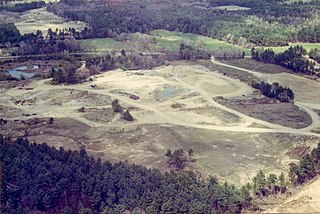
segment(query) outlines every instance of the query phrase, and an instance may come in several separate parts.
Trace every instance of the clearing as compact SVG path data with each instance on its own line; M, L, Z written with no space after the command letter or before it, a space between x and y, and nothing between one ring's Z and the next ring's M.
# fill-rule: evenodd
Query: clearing
M48 12L46 7L37 9L31 10L21 13L11 13L7 15L7 19L9 19L15 23L21 34L30 33L36 33L37 29L38 30L42 31L45 36L49 28L53 30L58 29L74 28L80 32L86 26L86 23L78 21L67 21L60 17L50 12Z
M290 116L282 118L288 123L278 123L262 117L255 117L248 113L217 103L216 98L232 99L247 98L257 93L250 87L246 83L223 74L226 70L236 73L246 73L235 69L212 63L214 69L203 66L196 63L174 62L169 66L162 66L150 70L130 71L117 70L106 72L95 77L95 81L74 85L51 85L49 80L34 80L25 83L25 87L33 90L25 90L17 84L9 86L5 82L1 84L2 92L0 110L0 117L9 121L1 127L0 134L14 137L23 136L40 143L45 142L52 146L58 147L62 146L68 149L78 149L83 145L91 155L115 162L126 160L130 162L160 169L164 171L168 169L165 154L167 149L193 149L196 162L188 165L186 169L192 169L200 172L203 176L216 175L221 179L230 181L236 184L244 183L252 179L256 172L261 169L278 174L288 168L288 163L296 158L288 155L288 151L296 147L309 147L315 145L318 141L319 134L311 131L319 125L316 120L318 116L314 110L319 110L319 104L315 99L311 99L311 91L297 91L297 100L305 115L310 115L312 120L300 121L305 123L302 128L293 126ZM111 108L111 102L117 98L124 109L129 109L134 118L133 123L122 120L119 113L114 113ZM304 103L304 96L309 96L310 103ZM309 83L303 82L308 87L320 87ZM253 71L248 76L259 78ZM270 74L270 78L278 78L277 74ZM308 81L297 78L292 82ZM83 113L78 111L82 106L86 108ZM297 108L292 108L292 112L301 111ZM133 94L140 99L132 99ZM50 123L50 117L54 118L54 122ZM91 84L97 86L92 89ZM265 114L262 110L258 114ZM284 107L283 112L288 108Z

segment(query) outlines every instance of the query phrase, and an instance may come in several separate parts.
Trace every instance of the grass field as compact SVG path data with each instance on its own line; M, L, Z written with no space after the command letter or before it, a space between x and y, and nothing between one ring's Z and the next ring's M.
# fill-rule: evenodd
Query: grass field
M320 43L290 43L289 46L275 47L264 47L265 49L267 48L271 48L277 53L283 52L289 48L290 46L294 46L301 45L309 52L312 49L316 48L320 49Z
M220 49L231 48L238 49L245 52L246 55L251 55L251 53L250 49L245 48L227 43L216 39L214 39L207 37L189 33L185 33L169 31L165 30L153 30L155 31L150 31L149 34L155 37L156 41L158 44L154 47L155 49L160 48L166 48L170 50L178 50L179 48L179 44L183 41L188 42L193 45L198 41L202 41L204 44L204 46L207 50L212 51L216 51Z

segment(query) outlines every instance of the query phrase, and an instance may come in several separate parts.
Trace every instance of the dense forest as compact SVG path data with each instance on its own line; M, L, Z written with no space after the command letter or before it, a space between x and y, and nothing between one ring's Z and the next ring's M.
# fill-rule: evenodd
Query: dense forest
M108 1L108 2L97 0L93 1L81 0L74 1L68 0L63 0L56 4L50 4L47 9L58 15L66 18L70 20L79 20L87 22L91 29L90 34L94 37L114 37L123 32L127 33L138 32L145 33L154 29L168 29L166 30L194 33L224 40L228 42L250 47L254 45L265 46L271 46L286 45L290 42L319 42L320 36L319 20L318 16L320 9L320 2L316 1L305 2L287 3L283 0L254 0L245 1L243 0L230 0L226 1L216 0L212 0L207 2L183 1L152 0L136 1ZM249 10L235 10L237 11L215 9L215 6L236 5L245 7Z
M121 213L127 210L144 211L148 213L202 213L223 212L238 213L251 206L251 199L248 188L244 187L239 190L234 186L227 183L219 184L215 177L205 181L192 172L185 172L177 174L173 172L163 174L156 170L121 162L114 164L95 159L87 154L85 150L75 151L65 151L62 147L58 150L43 144L30 143L25 139L18 139L14 141L0 137L0 158L2 165L2 193L1 197L2 207L2 213L24 213L33 212L37 210L49 213Z
M242 211L257 209L253 202L254 198L258 198L285 193L288 187L284 174L277 176L273 174L266 175L263 171L259 171L250 183L238 188L226 182L222 184L214 177L204 179L192 171L168 172L163 173L158 170L123 162L113 164L96 159L88 155L84 149L77 151L67 151L62 148L56 149L45 144L29 143L28 139L21 139L13 140L0 136L0 159L1 193L0 197L1 203L1 213L27 213L39 211L47 213L122 213L126 211L154 213L238 213ZM166 155L172 161L176 153L180 154L182 150L178 150ZM193 151L189 149L188 154L191 159Z
M46 5L44 1L33 1L35 2L18 3L11 5L4 5L0 7L0 11L2 10L6 10L12 12L20 12L18 13L24 12L28 10L40 8L45 6Z

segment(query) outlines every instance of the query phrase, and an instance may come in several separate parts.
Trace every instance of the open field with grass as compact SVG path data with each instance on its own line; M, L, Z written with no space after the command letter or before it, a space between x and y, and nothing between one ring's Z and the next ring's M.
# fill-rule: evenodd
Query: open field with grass
M265 49L270 48L271 48L277 53L283 52L289 48L291 46L295 46L300 45L304 47L308 52L312 49L316 48L320 49L320 43L290 43L289 46L273 47L264 47Z
M157 168L163 171L169 170L165 155L167 149L193 149L196 161L185 168L197 171L203 176L216 175L223 180L238 184L250 181L259 169L278 174L288 168L288 163L298 157L290 155L290 151L297 146L312 147L317 143L320 135L312 131L318 124L314 114L319 115L313 110L320 110L319 103L311 98L313 92L307 89L301 93L313 103L307 103L296 91L298 107L288 107L274 103L272 121L266 115L271 113L249 108L244 111L216 101L217 98L245 100L257 93L245 83L223 74L225 67L206 67L195 63L175 62L168 66L163 66L150 70L129 71L117 70L107 72L96 76L95 81L74 85L51 85L49 80L35 80L24 83L26 87L32 90L21 90L19 85L5 87L10 83L3 82L0 86L2 92L0 110L0 117L9 121L1 127L0 134L13 137L23 136L40 143L45 142L56 147L62 146L68 149L77 149L84 146L91 155L115 162L127 160L131 163L141 164L150 167ZM132 122L123 120L120 114L112 111L111 102L117 98L124 109L129 109L134 118ZM305 123L297 127L290 114L296 115L301 112L300 122ZM29 100L27 105L19 104L18 100ZM320 87L319 85L302 82L310 87ZM232 72L246 73L235 69L227 68ZM136 95L140 99L131 99L130 95ZM254 103L254 106L261 107L265 104ZM86 107L84 112L77 111L81 107ZM48 121L51 117L55 119L51 125ZM276 79L278 74L267 74ZM304 119L309 113L311 121ZM298 78L292 81L297 83L302 80ZM248 73L256 78L255 73ZM263 115L258 117L253 113ZM94 83L96 87L90 87ZM277 122L280 118L282 123Z
M151 38L154 38L155 43L149 43L149 51L153 51L160 52L165 50L172 51L179 51L180 45L181 42L185 42L195 47L196 46L201 44L204 48L211 52L219 51L227 49L235 49L239 50L248 56L252 55L251 54L250 50L245 48L207 37L201 36L194 34L186 33L186 34L178 32L163 30L156 30L149 32L149 35L141 35L143 36L151 36ZM87 50L106 51L112 49L129 49L131 43L138 42L134 39L130 40L125 40L120 42L110 38L94 39L77 40L81 48L86 51Z
M162 47L167 48L170 50L178 50L179 46L182 41L195 45L197 43L203 43L204 47L205 48L209 51L213 51L211 52L217 51L220 49L232 48L233 49L238 49L245 52L246 55L249 56L251 55L251 50L238 46L215 39L207 37L189 33L183 33L164 30L155 30L148 33L153 36L154 36L158 44L154 46L155 49L159 49Z

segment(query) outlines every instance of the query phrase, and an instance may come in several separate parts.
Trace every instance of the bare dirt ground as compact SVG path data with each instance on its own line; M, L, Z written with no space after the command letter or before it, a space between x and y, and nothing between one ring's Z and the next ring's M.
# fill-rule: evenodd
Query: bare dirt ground
M222 96L227 99L253 96L254 90L245 83L223 74L224 70L217 72L196 64L177 63L170 66L163 66L151 70L129 71L115 70L96 76L94 82L88 82L76 85L51 85L49 80L36 80L26 83L26 87L33 88L33 90L21 90L17 87L10 88L3 85L0 100L0 117L9 121L5 124L1 125L0 134L13 137L24 136L39 143L45 143L57 147L63 146L67 149L78 149L83 146L87 149L89 153L104 160L117 161L126 160L130 162L164 170L168 170L165 155L167 149L193 149L196 162L188 165L186 169L192 169L200 172L203 176L216 175L222 179L238 184L248 182L260 168L278 174L282 171L287 169L288 165L295 157L289 154L292 148L311 147L318 142L319 133L311 132L317 124L313 114L311 125L301 129L295 129L285 124L277 124L260 118L256 118L218 103L213 99ZM117 98L124 109L129 108L134 118L133 122L124 121L118 113L114 113L111 109L111 102ZM314 104L317 108L317 103L307 103L300 102L301 106L309 113L315 112L307 106ZM138 100L130 99L131 95L139 96ZM85 107L85 112L78 112L79 107ZM51 117L55 119L52 125L48 122ZM90 87L93 83L96 87Z
M311 125L305 128L299 129L300 130L308 131L319 134L320 126L320 100L319 91L320 83L314 80L288 73L270 74L262 74L246 68L240 68L231 63L231 65L223 63L217 62L213 59L212 62L220 66L224 66L229 69L234 68L239 71L243 71L251 75L254 75L259 78L271 82L278 82L281 84L291 88L295 94L295 104L302 110L308 113L312 121ZM320 180L319 177L299 188L294 191L292 196L286 199L279 204L272 206L273 208L267 210L265 213L318 213L320 209ZM286 152L288 164L293 159L299 159L311 148L305 144L301 144L292 147Z
M320 207L320 180L318 176L312 183L310 183L306 184L298 189L296 194L295 194L287 199L282 203L275 208L267 210L265 213L319 213Z
M0 14L0 21L5 22L13 22L19 30L21 34L30 33L34 33L38 30L42 31L45 36L50 27L52 30L59 29L67 29L71 27L81 31L86 25L86 23L78 21L67 21L60 17L54 14L47 11L46 7L38 9L30 10L22 13L2 12Z

